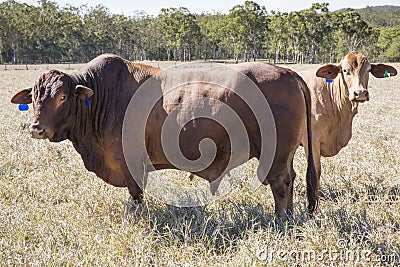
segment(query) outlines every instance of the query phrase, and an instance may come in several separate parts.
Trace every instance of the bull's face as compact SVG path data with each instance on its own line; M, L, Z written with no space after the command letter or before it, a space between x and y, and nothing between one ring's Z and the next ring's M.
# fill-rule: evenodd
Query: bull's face
M34 114L32 123L30 127L30 133L33 138L42 139L48 138L51 141L57 142L66 139L66 135L65 130L72 125L73 119L71 119L72 109L77 101L93 95L93 91L85 86L77 85L69 75L54 70L42 75L32 88L25 89L16 94L11 100L12 103L21 104L28 104L33 103Z
M343 58L339 65L328 64L319 68L316 74L319 77L330 79L339 79L338 81L347 92L350 101L358 103L368 101L370 96L368 90L369 73L378 78L381 78L398 75L396 69L388 65L382 64L370 64L365 56L358 52L352 52L343 57Z

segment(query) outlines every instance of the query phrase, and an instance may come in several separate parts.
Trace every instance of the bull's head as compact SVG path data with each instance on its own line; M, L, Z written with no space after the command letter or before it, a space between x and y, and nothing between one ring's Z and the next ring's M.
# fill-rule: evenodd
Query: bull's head
M81 85L77 85L69 75L56 70L52 70L42 75L32 88L24 89L12 97L11 102L17 104L28 104L33 103L34 116L33 121L30 127L30 133L33 138L44 139L48 138L51 141L57 142L66 139L64 130L71 126L72 121L71 117L72 111L72 107L76 106L76 102L84 100L94 94L91 89Z
M316 75L321 78L332 79L336 78L343 83L344 87L348 92L349 100L353 102L364 102L369 100L368 84L369 78L369 73L378 78L381 78L398 75L396 69L388 65L382 64L371 64L364 55L358 52L352 52L343 57L343 58L339 65L329 64L325 65L318 69Z

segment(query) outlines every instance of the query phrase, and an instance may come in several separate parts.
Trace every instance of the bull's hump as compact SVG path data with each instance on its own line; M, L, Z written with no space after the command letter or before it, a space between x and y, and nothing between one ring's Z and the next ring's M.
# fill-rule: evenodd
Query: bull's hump
M101 66L107 63L114 61L122 61L122 58L115 54L102 54L91 60L87 65L90 69L90 67Z

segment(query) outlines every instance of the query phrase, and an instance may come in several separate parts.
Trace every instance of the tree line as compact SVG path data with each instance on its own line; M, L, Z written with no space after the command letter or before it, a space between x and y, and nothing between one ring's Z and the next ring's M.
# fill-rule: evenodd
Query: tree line
M202 60L222 60L247 61L261 59L276 63L310 63L335 62L349 51L358 50L363 52L373 59L384 61L400 61L400 24L382 27L371 26L354 10L350 9L334 12L329 11L327 3L314 4L308 9L288 13L274 12L267 12L265 7L251 1L232 7L228 14L210 13L193 14L185 7L161 9L157 16L151 16L142 11L138 11L132 16L113 14L104 6L89 7L85 5L77 7L71 6L61 8L53 1L41 0L37 6L20 3L11 0L0 3L0 62L19 64L73 62L86 62L103 53L116 53L130 60L174 60L179 61Z

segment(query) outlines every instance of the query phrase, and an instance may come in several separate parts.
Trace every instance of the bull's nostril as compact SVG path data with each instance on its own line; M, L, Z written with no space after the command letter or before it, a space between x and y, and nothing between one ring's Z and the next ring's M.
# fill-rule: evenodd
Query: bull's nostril
M354 92L354 96L357 97L360 95L356 92Z
M41 136L44 135L45 131L44 129L40 129L42 130L37 130L36 133Z
M41 137L45 135L45 129L39 125L31 125L30 129L30 133L32 136Z

